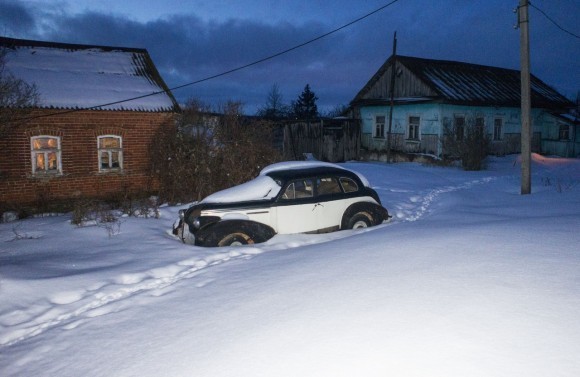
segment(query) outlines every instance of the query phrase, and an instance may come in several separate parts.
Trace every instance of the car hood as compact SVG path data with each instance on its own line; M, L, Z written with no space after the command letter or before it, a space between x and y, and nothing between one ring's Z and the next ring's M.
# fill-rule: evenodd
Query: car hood
M281 187L270 176L260 176L248 182L211 194L200 202L201 204L210 203L226 203L267 200L270 200L276 197L280 191Z

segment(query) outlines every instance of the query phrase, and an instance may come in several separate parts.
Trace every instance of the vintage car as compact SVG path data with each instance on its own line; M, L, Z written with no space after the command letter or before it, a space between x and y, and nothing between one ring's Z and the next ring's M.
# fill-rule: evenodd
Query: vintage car
M184 210L180 210L179 219L174 225L173 233L186 243L209 247L241 245L264 242L277 234L318 233L373 226L382 223L390 218L388 212L382 205L378 196L364 176L335 164L304 161L294 161L271 165L262 170L258 177L248 182L213 194Z

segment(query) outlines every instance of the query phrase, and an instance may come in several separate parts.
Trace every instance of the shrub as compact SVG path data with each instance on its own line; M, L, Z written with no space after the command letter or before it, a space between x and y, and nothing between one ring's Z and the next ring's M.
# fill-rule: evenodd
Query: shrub
M245 117L241 114L241 103L229 102L224 106L220 115L209 112L207 107L195 101L189 101L180 121L173 127L167 127L160 131L152 148L152 173L159 183L159 201L174 204L199 200L213 192L242 183L256 176L264 166L279 160L279 153L273 148L272 137L272 130L267 122Z

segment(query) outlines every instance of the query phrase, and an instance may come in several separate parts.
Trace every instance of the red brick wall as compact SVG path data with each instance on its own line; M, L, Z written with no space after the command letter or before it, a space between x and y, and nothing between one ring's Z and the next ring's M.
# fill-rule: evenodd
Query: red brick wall
M93 197L106 196L112 193L128 190L134 193L155 191L156 185L149 179L149 148L155 134L160 127L169 126L173 121L175 114L169 113L153 113L122 111L79 111L66 114L37 118L12 130L6 137L0 138L0 205L12 207L34 203L42 196L59 200L84 196ZM42 135L59 136L61 141L62 174L55 176L42 176L32 174L31 148L31 137ZM122 137L123 157L123 167L122 172L99 173L97 139L101 135L116 135ZM39 110L30 116L53 114L55 110Z

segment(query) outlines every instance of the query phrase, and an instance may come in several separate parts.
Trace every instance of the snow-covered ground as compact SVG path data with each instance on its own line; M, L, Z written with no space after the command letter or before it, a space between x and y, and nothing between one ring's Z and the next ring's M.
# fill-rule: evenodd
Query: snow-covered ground
M295 376L528 376L580 376L580 160L533 157L533 195L520 196L520 167L514 156L491 159L488 171L474 172L409 164L347 163L346 167L364 173L394 217L391 222L374 228L321 235L277 236L265 244L243 247L205 249L179 243L169 232L179 207L162 207L161 219L123 218L119 233L111 236L101 227L74 227L68 215L0 224L0 376Z

